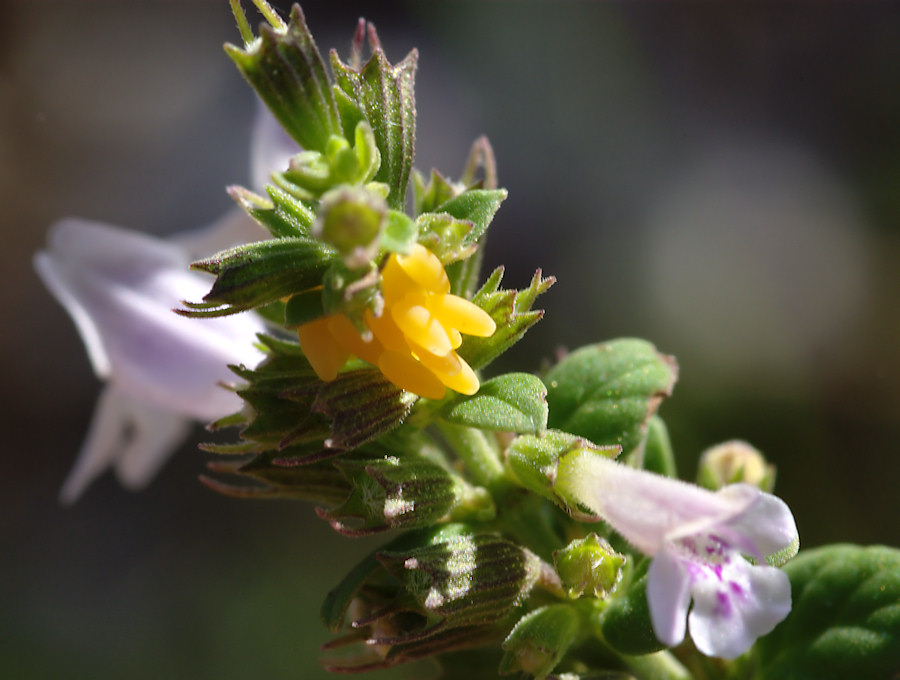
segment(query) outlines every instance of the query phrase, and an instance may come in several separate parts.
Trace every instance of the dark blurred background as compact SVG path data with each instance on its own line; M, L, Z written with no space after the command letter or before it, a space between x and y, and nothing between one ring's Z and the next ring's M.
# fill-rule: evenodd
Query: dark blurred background
M538 266L560 280L542 300L548 317L491 370L536 370L562 349L627 335L645 337L680 360L681 380L661 411L669 425L683 476L693 477L697 455L709 445L734 437L750 440L778 466L777 492L792 505L806 548L834 541L900 544L897 492L900 461L900 4L808 3L344 2L305 2L306 16L321 49L336 46L345 55L358 16L375 21L390 59L396 62L413 46L419 47L417 167L458 176L472 140L483 132L491 138L508 198L492 227L485 265L507 264L507 285L523 286ZM304 504L243 502L218 496L196 483L206 458L188 443L143 493L127 493L107 474L69 510L57 505L57 494L84 436L99 388L72 322L39 283L30 263L52 221L73 214L162 235L208 223L231 207L223 186L249 181L247 151L254 98L220 48L224 41L240 41L226 1L6 2L0 22L0 200L2 219L2 459L0 531L0 676L12 678L317 678L316 649L328 637L317 618L322 596L362 555L381 542L338 539ZM423 669L403 669L389 677L413 677Z

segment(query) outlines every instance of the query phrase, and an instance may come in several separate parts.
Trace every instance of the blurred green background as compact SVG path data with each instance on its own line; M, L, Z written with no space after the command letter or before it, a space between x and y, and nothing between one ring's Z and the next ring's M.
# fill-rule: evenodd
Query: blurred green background
M358 16L375 21L391 61L419 47L417 167L458 175L472 139L484 132L494 144L502 183L511 193L491 229L485 265L506 264L508 285L523 286L538 266L560 280L543 299L547 318L491 370L537 370L563 349L624 335L645 337L680 360L682 378L663 407L684 476L691 477L700 451L727 438L743 438L758 446L779 468L777 491L794 509L804 547L835 541L900 544L898 508L900 409L900 5L893 3L800 4L316 1L303 4L320 48L346 51ZM218 496L196 483L206 458L188 443L145 492L128 494L107 474L73 508L61 509L55 497L81 443L99 389L72 323L34 275L30 261L53 220L72 214L160 234L207 224L231 207L223 186L248 182L247 142L255 101L220 47L239 38L225 0L92 2L20 0L4 6L0 30L0 201L2 216L2 476L0 480L0 675L5 678L318 678L317 647L328 638L317 617L322 596L353 564L381 541L340 539L304 505L281 502L242 502ZM396 670L389 677L421 677L422 667Z

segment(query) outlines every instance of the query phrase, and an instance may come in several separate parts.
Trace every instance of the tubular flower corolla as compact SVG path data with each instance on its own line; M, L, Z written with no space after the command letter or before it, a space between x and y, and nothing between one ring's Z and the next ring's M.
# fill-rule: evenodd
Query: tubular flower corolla
M790 584L786 574L765 561L785 560L795 554L800 541L792 514L784 501L747 484L734 484L713 492L676 480L631 468L598 455L576 454L561 462L556 484L611 525L619 533L641 551L653 557L648 573L647 598L654 632L660 641L671 647L683 641L687 620L695 646L704 654L729 659L737 657L751 647L756 638L771 631L791 610ZM753 565L744 556L753 557Z
M210 284L204 275L188 269L192 259L262 237L264 231L240 209L234 209L208 227L174 234L165 239L76 218L62 219L50 229L47 248L36 254L33 264L43 282L71 316L83 340L96 375L107 383L97 405L85 442L59 496L65 504L75 502L91 482L110 466L123 484L133 489L146 485L187 436L193 421L208 421L222 417L242 407L240 397L219 385L234 378L227 364L256 364L264 355L255 348L256 334L265 330L261 319L252 313L217 319L188 319L172 313L182 299L202 296ZM252 173L259 186L265 182L265 172L284 168L297 146L287 139L272 116L260 108L251 136Z
M201 274L187 270L191 258L181 247L147 235L71 218L56 223L50 232L48 248L35 256L35 268L48 288L71 315L83 339L97 377L107 381L86 440L74 468L61 491L62 502L74 502L90 482L108 466L114 466L121 481L134 489L147 483L188 432L190 420L208 421L240 409L240 398L219 385L232 377L227 364L240 363L254 364L263 356L253 345L264 324L253 315L197 320L177 316L172 310L183 296L202 294L209 284Z
M381 315L377 317L368 310L363 316L366 331L362 335L346 315L336 314L305 324L297 330L302 349L319 378L325 381L332 381L349 357L354 355L376 366L396 386L429 399L442 399L446 388L468 395L478 392L479 381L471 367L455 352L462 342L462 334L487 337L493 334L497 326L488 314L470 301L450 293L450 284L440 260L423 246L416 244L409 255L391 254L381 272L384 307Z

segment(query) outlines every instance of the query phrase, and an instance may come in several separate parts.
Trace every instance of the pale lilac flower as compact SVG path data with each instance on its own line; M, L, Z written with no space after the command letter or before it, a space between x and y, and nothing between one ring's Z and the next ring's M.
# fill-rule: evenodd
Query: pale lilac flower
M125 486L143 487L187 434L191 420L208 421L238 410L242 404L237 395L219 385L234 378L226 365L240 363L255 365L263 355L253 346L264 325L253 313L215 319L189 319L172 313L182 299L199 299L209 290L210 278L188 269L191 258L183 248L153 237L71 217L56 223L49 233L48 248L35 256L34 264L43 281L71 316L81 334L96 375L108 383L98 403L89 434L76 463L60 494L62 502L73 502L99 473L112 464Z
M265 326L253 312L215 319L189 319L172 313L182 300L200 300L211 287L210 276L188 270L192 260L244 242L266 238L265 232L241 210L235 209L208 227L162 239L72 217L55 223L48 234L48 248L35 256L34 265L43 282L70 314L81 336L96 375L107 383L96 407L90 429L75 464L60 493L62 503L73 503L90 483L107 468L113 466L120 481L130 489L145 486L188 433L192 421L208 422L240 409L242 400L220 384L233 381L228 364L254 365L264 356L255 346L257 335ZM251 159L253 179L262 185L266 178L263 168L277 170L287 166L289 156L297 150L270 115L260 112L254 128Z
M557 489L570 495L608 523L640 551L653 557L648 573L647 596L654 632L661 642L673 647L683 640L687 621L695 646L706 655L730 659L739 656L786 617L791 608L790 581L782 571L765 563L768 555L784 560L795 554L800 542L793 517L785 502L750 485L732 484L715 493L680 481L625 466L601 456L580 451L560 461Z

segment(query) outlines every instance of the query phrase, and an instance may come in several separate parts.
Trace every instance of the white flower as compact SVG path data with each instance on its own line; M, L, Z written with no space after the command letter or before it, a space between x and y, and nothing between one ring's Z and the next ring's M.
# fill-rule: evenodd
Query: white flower
M751 647L756 638L771 631L791 611L790 581L781 570L765 564L767 555L785 559L796 553L799 542L795 521L785 502L752 486L737 483L715 492L623 465L603 457L580 451L561 460L556 485L602 518L640 551L653 557L648 573L647 596L654 632L669 647L683 641L687 620L695 646L704 654L729 659L737 657ZM745 556L753 558L756 564L749 563Z
M97 377L108 382L97 404L86 440L60 494L61 503L73 503L93 480L111 465L122 483L131 488L144 487L187 435L192 420L211 421L240 409L240 397L220 385L234 379L227 364L255 365L263 356L255 346L256 334L264 329L261 319L251 313L212 319L189 319L172 313L182 299L200 300L211 287L209 276L188 270L192 260L241 243L266 237L263 231L243 211L235 209L209 227L172 236L165 240L86 220L68 218L54 224L49 233L47 249L35 255L34 264L39 276L72 318L82 338ZM254 180L264 181L262 167L281 169L297 148L284 137L271 115L261 113L256 121L251 152Z

